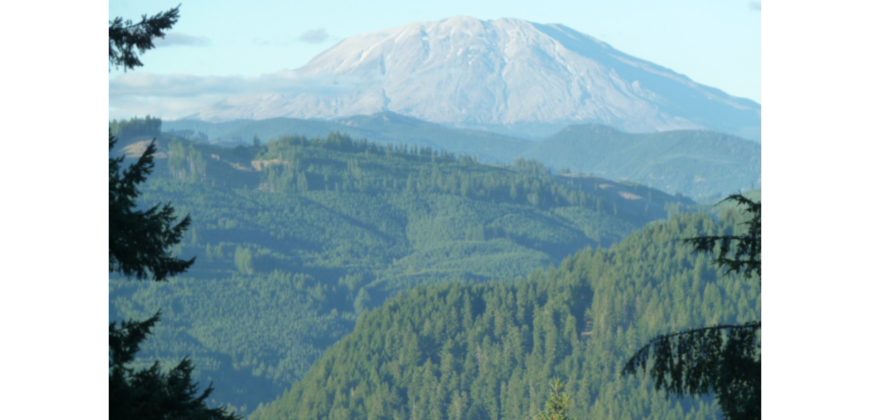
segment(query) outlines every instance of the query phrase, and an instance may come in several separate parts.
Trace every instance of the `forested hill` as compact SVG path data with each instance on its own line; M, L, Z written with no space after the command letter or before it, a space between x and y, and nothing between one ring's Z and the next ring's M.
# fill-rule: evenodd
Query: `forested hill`
M285 118L272 118L260 120L236 120L221 122L209 122L197 120L180 120L163 122L165 131L194 136L212 143L229 145L250 144L254 138L271 139L292 135L311 137L325 137L334 132L339 132L355 138L366 138L370 141L381 144L402 144L410 146L425 147L472 156L486 162L511 162L525 150L533 145L533 141L486 131L449 127L390 112L382 112L377 114L346 117L332 120Z
M692 202L653 189L590 177L553 175L538 164L523 161L511 166L493 166L426 148L380 146L335 135L324 139L286 138L262 144L227 148L201 144L183 138L159 133L159 120L113 124L113 131L122 137L116 150L136 155L153 135L158 137L157 169L145 185L141 203L171 202L180 214L190 214L194 222L177 251L183 256L197 256L196 264L182 277L166 283L111 282L112 319L148 317L161 308L164 316L142 353L143 364L152 356L168 361L190 355L196 362L200 383L214 382L216 401L250 409L277 397L303 375L323 351L352 329L358 313L379 306L387 297L418 284L456 280L512 279L556 263L579 249L611 245L643 225Z
M146 196L154 201L171 201L182 211L195 215L190 240L183 244L184 252L202 256L191 274L287 270L319 276L350 271L370 273L397 286L419 280L451 276L476 279L519 276L543 265L555 263L584 246L608 246L650 221L665 217L669 208L691 205L691 201L645 187L572 174L553 175L539 163L521 160L510 166L483 165L472 159L426 148L372 144L333 134L325 139L286 137L261 146L220 147L193 143L181 138L165 137L159 141L158 172L151 181ZM242 268L234 261L219 257L226 252L234 252L242 246L251 254ZM145 146L143 141L126 144L125 151L134 154Z
M607 126L590 124L571 126L527 149L521 156L543 162L552 168L565 168L614 179L627 179L669 192L679 192L698 199L707 198L717 200L729 194L750 188L760 188L761 149L759 143L712 131L696 130L684 130L653 133L626 133Z
M713 400L673 399L653 390L647 376L621 377L619 371L632 352L659 333L718 323L757 319L760 309L758 282L720 272L708 257L697 255L680 239L703 234L714 234L736 225L732 213L721 224L704 215L680 215L665 222L655 222L611 249L585 250L565 260L558 269L538 272L517 283L453 284L417 288L360 317L355 330L329 350L286 395L254 413L251 419L368 418L447 419L528 419L544 408L548 386L556 377L567 383L566 391L571 400L569 418L614 419L643 418L666 419L707 419L721 416Z
M331 120L310 120L283 118L260 120L241 120L213 123L194 120L164 121L163 126L169 131L217 144L251 144L254 138L269 139L290 135L301 135L309 137L325 137L332 132L343 132L354 138L367 138L375 143L426 147L474 157L486 163L508 163L520 158L538 161L553 170L569 170L615 180L629 180L671 193L680 193L694 198L715 201L731 193L760 186L760 143L733 136L706 130L682 130L647 133L630 133L600 124L573 125L539 141L526 140L479 130L451 128L392 113L386 112L373 115L348 117Z

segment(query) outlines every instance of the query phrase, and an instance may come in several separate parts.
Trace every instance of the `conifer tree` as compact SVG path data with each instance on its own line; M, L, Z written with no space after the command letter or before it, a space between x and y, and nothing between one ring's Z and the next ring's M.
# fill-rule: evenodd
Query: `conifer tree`
M126 276L134 276L139 279L152 278L157 281L162 281L169 277L186 271L193 263L195 258L186 260L173 257L171 253L171 247L180 242L184 231L189 227L191 221L189 215L177 222L172 204L159 204L144 210L137 209L136 200L140 193L138 187L153 170L156 147L153 140L135 163L122 170L123 156L109 158L109 257L110 271L118 272ZM109 142L109 151L115 146L116 139L110 135Z
M546 403L545 410L537 415L534 420L567 420L568 418L567 413L569 408L570 402L568 395L565 391L565 384L559 379L555 379L550 386L550 395Z
M173 208L170 204L157 205L143 211L138 209L139 186L153 170L156 147L153 140L135 163L122 170L123 157L109 158L109 271L141 279L160 281L185 271L193 264L194 259L185 260L172 257L171 248L180 242L183 234L190 225L190 217L178 221ZM109 409L111 418L128 420L147 419L237 419L223 408L208 408L205 402L214 389L210 386L201 392L191 378L193 364L186 358L168 372L164 372L157 361L147 369L137 370L129 366L143 342L159 319L159 313L143 321L126 321L118 325L113 322L109 325ZM162 36L178 20L178 7L151 17L144 16L137 24L117 18L109 25L109 67L121 67L127 70L143 65L137 55L153 47L153 38ZM110 131L109 140L110 152L116 141Z
M642 347L632 356L623 368L623 374L632 374L646 369L651 358L653 364L648 368L657 389L663 389L670 394L689 394L700 395L713 391L726 419L761 419L761 387L760 320L740 324L725 324L690 330L658 336ZM730 272L742 274L748 279L755 277L760 281L761 267L761 203L753 201L742 195L733 195L726 198L745 208L750 216L747 232L739 235L705 236L687 239L697 252L715 254L716 263Z

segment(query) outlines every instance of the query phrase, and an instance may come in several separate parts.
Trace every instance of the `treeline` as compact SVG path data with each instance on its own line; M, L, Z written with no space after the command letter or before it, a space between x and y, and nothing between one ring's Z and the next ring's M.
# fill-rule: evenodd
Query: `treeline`
M567 174L554 175L540 163L520 159L510 166L484 165L467 156L460 157L430 148L402 145L381 145L333 134L323 139L309 139L302 137L288 137L270 142L265 146L240 146L230 149L192 143L179 139L169 140L169 170L177 180L204 183L222 183L230 188L243 186L269 192L302 193L314 191L421 194L449 194L477 200L501 202L547 208L562 206L579 206L631 218L656 218L665 216L664 206L669 202L687 205L690 201L634 184L619 183L599 178Z
M457 157L451 154L429 148L403 145L380 145L351 139L334 133L325 139L311 140L299 137L290 137L271 142L256 162L266 173L263 188L269 191L325 191L374 193L389 191L415 194L426 193L449 194L475 199L525 204L541 207L581 205L617 212L621 209L609 202L606 195L587 192L597 190L596 180L554 176L540 163L522 160L509 167L482 165L470 157ZM341 152L344 156L328 152ZM648 189L647 198L653 193Z
M720 224L706 215L681 215L662 223L653 224L609 250L587 250L565 260L559 268L535 273L519 283L457 284L418 288L361 317L352 333L327 352L295 386L279 400L255 412L252 419L295 418L386 418L467 419L530 418L543 409L548 395L547 387L556 377L566 383L565 391L570 397L569 418L712 418L720 415L713 400L675 400L655 391L647 377L623 377L618 373L632 350L659 333L714 323L745 321L759 316L759 288L721 272L709 258L695 253L680 239L738 229L736 215L728 213Z
M148 139L155 138L161 135L162 120L155 117L147 116L143 118L135 118L123 120L112 120L109 125L110 132L117 138L120 145L122 145L128 141L134 139Z

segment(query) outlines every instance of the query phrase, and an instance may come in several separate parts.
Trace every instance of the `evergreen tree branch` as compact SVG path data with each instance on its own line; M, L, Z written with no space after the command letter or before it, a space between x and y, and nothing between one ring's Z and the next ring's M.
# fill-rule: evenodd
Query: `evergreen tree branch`
M109 59L110 67L122 68L126 71L144 65L139 58L140 54L154 47L153 38L163 38L166 31L176 23L179 17L179 5L167 11L161 12L153 16L142 15L141 21L137 23L117 17L109 24Z

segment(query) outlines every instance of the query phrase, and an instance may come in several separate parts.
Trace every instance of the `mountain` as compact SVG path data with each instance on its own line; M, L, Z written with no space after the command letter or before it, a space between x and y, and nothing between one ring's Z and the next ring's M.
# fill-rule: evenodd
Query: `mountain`
M588 176L557 176L534 162L520 161L511 166L488 165L426 147L379 145L334 135L321 139L289 137L258 145L219 146L189 141L176 135L158 132L158 119L113 124L120 138L118 148L135 155L152 136L157 136L156 170L142 189L141 205L171 202L179 214L191 214L193 224L176 250L182 257L197 256L196 263L186 274L170 282L133 282L120 279L110 282L111 319L141 319L162 310L163 317L140 354L143 365L155 359L173 361L189 355L198 364L195 373L200 383L214 383L216 401L249 412L260 403L273 400L304 375L323 352L351 330L358 315L381 305L389 297L418 285L448 282L507 281L553 265L579 249L608 247L649 222L660 219L693 202L652 189Z
M230 96L193 116L207 120L258 119L281 117L308 118L335 118L389 111L437 123L547 136L572 123L598 123L633 132L684 129L710 129L757 140L760 135L760 105L695 82L671 70L621 52L603 42L559 24L541 24L515 19L480 20L469 17L455 17L435 22L426 22L347 38L312 59L306 66L279 75L289 82L284 88L265 94Z
M531 147L520 155L525 158L535 160L555 169L568 169L607 178L636 182L668 192L685 194L696 199L708 198L716 200L733 193L750 188L758 188L760 184L761 151L758 143L715 132L696 130L682 130L653 133L633 134L598 125L580 125L569 127Z
M469 155L488 163L511 163L524 151L533 145L532 141L482 130L453 128L389 112L380 112L372 115L360 115L329 120L319 119L273 118L258 120L238 120L215 122L187 119L163 122L164 130L189 136L204 135L203 139L214 144L251 144L254 137L264 140L271 140L286 136L325 137L332 133L342 133L354 138L365 139L375 143L427 147L456 154Z
M487 163L508 164L519 158L538 161L556 171L568 170L607 178L639 183L674 194L683 194L698 200L717 200L725 195L760 186L760 145L755 142L716 132L701 130L678 130L653 133L627 133L610 127L594 124L574 125L540 141L532 141L480 130L454 128L388 112L365 116L342 117L334 120L279 118L260 120L237 120L222 122L207 122L199 120L163 121L163 128L167 131L221 145L251 144L255 136L264 140L293 135L324 137L332 133L342 133L357 138L365 138L375 143L424 147L470 156Z
M701 419L722 418L713 398L675 398L654 390L649 376L623 376L619 372L632 353L658 334L718 323L732 323L758 319L760 311L760 281L730 274L717 267L712 257L693 253L683 238L701 235L720 235L739 227L743 219L733 211L720 222L706 214L680 214L666 221L652 223L608 250L585 250L564 260L558 269L537 272L518 282L489 282L482 284L451 284L416 288L361 316L352 332L327 351L299 383L277 400L252 413L251 420L327 418L482 419L529 419L544 408L549 384L557 378L565 382L570 401L568 419Z

